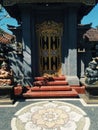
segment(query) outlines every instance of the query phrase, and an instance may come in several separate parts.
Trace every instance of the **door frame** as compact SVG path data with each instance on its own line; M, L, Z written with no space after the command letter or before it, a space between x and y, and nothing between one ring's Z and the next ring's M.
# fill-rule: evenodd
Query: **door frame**
M58 23L53 21L45 21L40 24L37 24L36 27L36 32L38 40L39 54L39 72L41 76L45 74L46 73L47 75L47 73L51 75L61 75L61 45L63 28L63 24L62 23ZM44 41L46 41L48 37L48 42L44 44L48 44L49 41L49 48L46 48L45 53L49 54L49 59L45 61L47 62L48 61L49 66L48 68L51 70L47 71L47 70L48 69L44 68L48 66L43 67L43 63L42 62L44 61L41 61L41 58L45 60L45 58L48 56L43 56L44 50L45 49L40 48L41 44L42 44L41 42L43 37L44 37ZM58 44L57 46L57 50L55 49L56 54L52 55L54 54L50 54L55 52L50 47L50 45L53 40L51 41L49 40L57 38L57 42L54 44ZM54 63L53 67L52 64L53 63L51 59L51 58L55 60L57 59L57 61L58 62ZM57 54L57 58L56 56ZM52 66L52 68L50 67ZM48 49L50 50L47 50ZM53 71L52 69L53 68Z

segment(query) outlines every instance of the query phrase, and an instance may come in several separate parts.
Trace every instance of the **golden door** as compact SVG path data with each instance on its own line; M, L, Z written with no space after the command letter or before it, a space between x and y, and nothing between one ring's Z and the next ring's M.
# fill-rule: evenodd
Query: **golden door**
M55 75L60 75L61 73L61 44L62 28L62 24L51 21L47 21L49 22L45 22L39 25L37 25L37 33L38 37L39 51L39 67L40 75L46 75L44 74Z

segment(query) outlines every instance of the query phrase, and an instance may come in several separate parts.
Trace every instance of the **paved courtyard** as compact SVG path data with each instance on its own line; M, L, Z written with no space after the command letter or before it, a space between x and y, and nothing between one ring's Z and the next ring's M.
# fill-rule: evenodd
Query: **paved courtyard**
M59 99L35 99L23 100L19 100L13 105L0 105L0 130L98 130L98 104L86 104L84 100L79 98L75 99L63 98Z

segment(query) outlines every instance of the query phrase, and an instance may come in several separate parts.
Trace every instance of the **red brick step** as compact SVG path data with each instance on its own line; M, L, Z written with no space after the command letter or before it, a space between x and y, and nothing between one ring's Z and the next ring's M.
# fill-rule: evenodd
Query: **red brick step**
M23 93L23 96L26 98L41 98L48 97L46 98L53 97L63 97L61 98L65 97L63 98L72 97L78 97L78 94L83 93L85 92L85 88L81 86L78 85L77 87L77 85L69 86L68 82L66 81L66 77L62 76L60 77L53 77L53 78L52 80L50 76L50 79L45 78L47 79L43 78L45 77L35 77L35 81L33 85L33 87L29 87L25 93Z
M74 88L78 93L79 94L84 94L85 92L85 86L79 86L74 85L70 86L73 90Z
M48 97L48 98L51 97L78 97L78 93L73 89L70 91L39 91L41 92L37 91L36 92L34 91L35 92L29 91L28 92L23 94L24 97L29 98L35 98Z
M61 85L59 86L64 85L68 85L68 82L66 81L49 81L51 82L47 82L47 86L50 85L50 86L54 86L54 85L58 86Z
M43 86L37 87L39 86L33 86L35 87L31 87L31 91L69 91L73 89L69 86Z
M63 81L61 80L66 80L66 77L65 76L61 76L59 77L53 77L53 80L58 80ZM41 81L45 79L44 77L35 77L35 79L34 77L35 81Z

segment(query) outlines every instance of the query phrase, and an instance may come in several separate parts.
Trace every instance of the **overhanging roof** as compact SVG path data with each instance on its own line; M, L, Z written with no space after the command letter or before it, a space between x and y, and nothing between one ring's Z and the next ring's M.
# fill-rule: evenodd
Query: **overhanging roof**
M91 28L87 31L86 32L85 34L84 32L83 39L88 39L88 41L92 42L96 42L94 41L98 42L98 29Z
M1 29L0 30L0 44L10 44L14 42L15 42L15 36L10 34L6 32Z
M86 25L78 24L78 29L77 27L78 31L78 42L82 41L79 39L85 40L87 42L93 43L97 42L98 44L98 28L93 28L91 27L92 23L88 24L84 24Z
M40 6L40 4L44 4L45 2L45 4L49 3L50 4L54 4L55 7L55 3L61 6L62 9L62 5L67 5L67 4L71 6L76 5L74 4L79 5L80 5L79 9L78 10L77 20L79 24L83 16L88 14L95 5L97 2L97 0L2 0L2 5L4 6L11 16L15 18L19 21L21 21L21 19L19 5L29 5L29 6L34 4L35 5ZM39 8L38 6L37 8Z
M6 6L10 6L21 3L82 3L86 5L94 5L96 2L96 0L3 0L3 5Z

